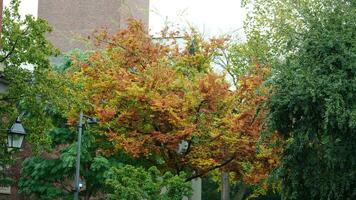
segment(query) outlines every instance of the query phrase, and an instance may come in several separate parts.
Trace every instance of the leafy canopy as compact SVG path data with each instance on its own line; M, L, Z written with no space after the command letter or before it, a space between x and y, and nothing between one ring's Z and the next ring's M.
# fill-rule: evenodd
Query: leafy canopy
M356 101L355 93L356 83L355 59L356 51L355 22L356 12L355 1L342 0L338 1L324 0L303 1L305 0L292 1L268 0L266 1L255 1L248 25L251 39L256 35L262 35L274 51L270 52L270 58L273 67L276 72L272 81L274 87L269 103L270 108L269 117L270 128L279 132L287 140L279 171L281 176L284 199L354 199L356 194L355 188L356 172L355 153Z
M143 27L138 21L130 20L128 28L111 35L106 32L97 32L96 42L104 48L92 53L86 62L73 61L73 67L69 68L67 72L79 89L76 93L79 100L84 103L82 107L73 107L72 111L68 113L69 123L74 123L76 119L76 114L81 109L90 116L97 116L101 121L99 131L106 138L100 152L106 155L114 155L123 151L134 157L144 158L161 169L170 170L178 174L182 171L196 174L188 179L203 175L212 170L223 167L227 170L235 172L239 178L246 177L246 181L255 183L266 177L270 168L276 165L278 161L276 152L263 145L259 146L260 133L264 130L263 121L265 114L263 104L266 98L267 89L262 85L264 77L268 71L265 67L257 65L250 70L248 75L242 76L239 80L237 90L231 91L224 75L216 74L212 68L212 61L221 53L220 49L224 47L225 39L214 38L209 40L204 40L197 34L186 33L183 40L187 45L183 48L179 47L175 36L180 33L163 31L164 42L155 42L145 31ZM177 151L183 140L187 145L185 151Z
M108 193L107 199L111 199L113 200L117 199L132 200L140 199L155 200L181 200L185 196L191 196L191 183L185 181L185 174L183 173L178 176L175 176L169 172L167 172L162 176L156 167L152 167L147 170L141 167L136 167L129 165L118 167L114 167L105 173L106 178L105 182L108 187L112 189Z
M54 125L51 117L55 109L63 108L66 103L62 102L60 91L64 91L64 85L61 78L51 70L49 62L49 57L58 54L57 50L46 40L45 34L51 30L46 21L41 19L37 19L29 15L23 18L20 17L19 10L19 0L12 0L10 6L5 8L3 15L3 24L0 41L0 79L9 87L5 93L0 94L0 129L2 130L0 136L1 141L0 150L0 166L3 170L14 161L11 157L15 151L8 152L5 143L6 140L3 131L8 129L18 116L23 113L22 121L27 133L26 141L32 144L33 152L38 152L49 147L50 140L46 133ZM1 172L1 179L4 172Z

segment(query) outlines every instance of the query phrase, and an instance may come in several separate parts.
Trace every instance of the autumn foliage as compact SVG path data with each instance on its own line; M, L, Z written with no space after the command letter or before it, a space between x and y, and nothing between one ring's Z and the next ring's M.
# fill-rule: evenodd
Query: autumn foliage
M82 108L74 107L68 114L68 122L73 123L76 119L79 108L89 115L96 115L100 120L99 133L104 137L107 144L102 146L99 153L106 155L114 155L123 151L134 157L144 158L160 168L176 172L185 171L200 176L219 168L226 171L235 172L238 178L243 178L248 183L256 183L265 178L271 168L278 163L278 154L277 150L270 149L268 145L271 141L260 141L261 133L265 128L263 123L266 112L264 106L268 89L263 86L263 80L268 72L268 68L257 64L253 66L247 75L240 77L236 90L232 90L224 75L214 72L212 62L220 50L224 47L226 39L216 39L204 40L197 34L178 33L165 30L162 34L165 39L159 41L152 38L146 31L142 24L134 20L130 20L128 28L111 35L104 31L98 32L95 37L96 44L104 48L94 52L86 63L74 59L74 65L68 72L74 82L81 87L77 92L78 97L86 105ZM186 151L178 151L179 143L186 141L187 147ZM179 34L185 35L182 39L176 39ZM186 47L182 48L180 44L183 40Z

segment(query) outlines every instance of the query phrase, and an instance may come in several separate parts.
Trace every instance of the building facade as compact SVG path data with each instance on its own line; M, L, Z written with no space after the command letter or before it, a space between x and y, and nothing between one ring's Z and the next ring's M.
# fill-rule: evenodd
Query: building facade
M87 38L97 29L106 28L111 32L117 31L119 29L125 27L126 20L129 18L135 18L141 20L148 26L149 14L149 0L39 0L38 11L38 17L46 19L53 28L53 32L49 34L49 38L55 46L59 48L62 52L66 52L75 48L79 48L84 49L88 47Z

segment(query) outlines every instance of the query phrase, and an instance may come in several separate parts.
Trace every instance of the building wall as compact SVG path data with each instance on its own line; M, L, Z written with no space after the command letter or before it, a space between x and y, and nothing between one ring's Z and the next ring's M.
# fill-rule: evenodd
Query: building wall
M146 24L148 25L149 13L149 0L39 0L38 13L38 17L42 18L47 20L54 30L48 37L54 43L53 44L64 52L77 48L88 48L85 41L96 29L105 28L112 32L124 27L127 18L132 17L142 20Z
M10 194L7 193L7 190L4 194L4 187L3 185L1 189L0 187L0 200L20 200L29 199L33 200L29 197L25 198L23 194L18 193L18 188L16 182L20 179L20 175L22 163L25 159L31 156L32 156L32 152L31 145L25 142L24 141L23 148L14 156L16 157L16 161L14 165L10 166L10 167L7 171L8 176L15 180L15 184L11 186L10 187Z

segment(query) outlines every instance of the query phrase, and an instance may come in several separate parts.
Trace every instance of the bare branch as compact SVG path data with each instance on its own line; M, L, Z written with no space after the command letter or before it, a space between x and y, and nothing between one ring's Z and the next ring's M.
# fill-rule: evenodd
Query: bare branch
M235 156L233 156L231 157L222 163L213 167L212 167L209 169L200 173L190 177L186 179L186 182L190 181L194 179L202 176L208 173L213 170L220 168L228 164L235 159Z

